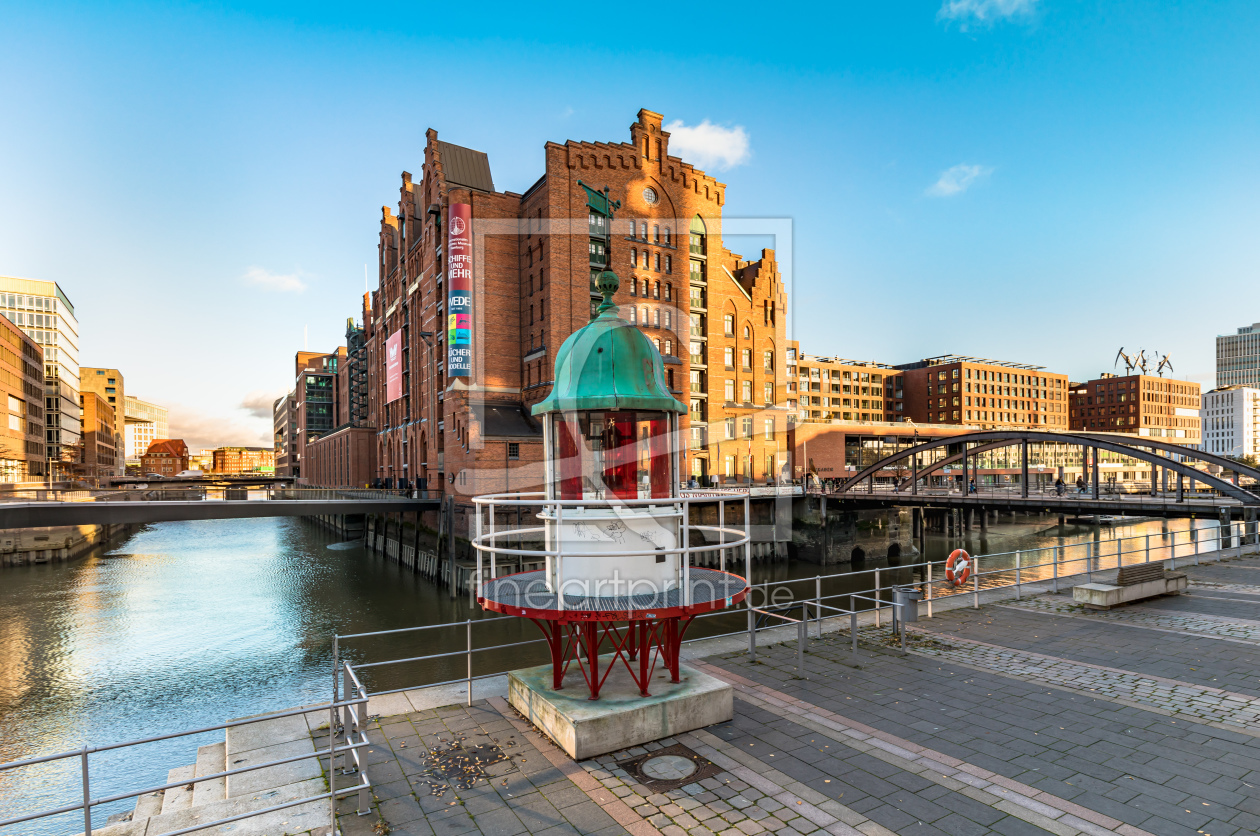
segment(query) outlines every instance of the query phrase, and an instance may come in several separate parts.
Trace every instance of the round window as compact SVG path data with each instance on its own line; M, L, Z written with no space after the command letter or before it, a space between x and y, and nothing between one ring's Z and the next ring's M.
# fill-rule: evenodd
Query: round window
M644 189L642 195L645 202L651 205L657 204L658 196L656 192L653 188L648 187Z

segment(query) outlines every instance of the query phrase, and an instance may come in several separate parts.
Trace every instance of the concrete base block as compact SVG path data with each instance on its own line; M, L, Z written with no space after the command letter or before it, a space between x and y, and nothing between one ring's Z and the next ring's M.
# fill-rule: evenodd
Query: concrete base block
M1073 588L1073 600L1090 609L1104 610L1132 602L1167 594L1178 594L1188 587L1188 577L1181 573L1167 573L1165 578L1127 586L1120 586L1098 583L1081 584Z
M604 683L598 700L592 700L576 663L572 664L559 692L551 689L552 673L550 665L509 672L509 702L577 761L654 741L729 720L733 718L733 696L731 686L711 676L681 665L679 684L670 684L668 671L657 666L649 697L640 697L638 687L622 663L618 662ZM613 660L601 658L601 672Z

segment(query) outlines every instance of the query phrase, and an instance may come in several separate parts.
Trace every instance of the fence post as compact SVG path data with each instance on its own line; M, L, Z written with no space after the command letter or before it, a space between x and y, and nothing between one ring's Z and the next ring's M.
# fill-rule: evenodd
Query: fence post
M978 609L979 605L979 572L978 557L973 557L973 609Z
M751 594L752 590L750 588L748 600L749 602L749 607L747 611L748 622L749 654L750 659L755 661L756 655L755 611L752 607L751 600Z
M875 614L874 619L875 627L878 628L881 626L881 613L882 597L880 591L880 569L874 570L875 602Z
M928 562L926 569L926 590L927 612L928 618L933 618L933 572L931 562Z
M1058 585L1059 571L1059 567L1060 561L1063 555L1064 546L1056 546L1054 550L1053 577L1053 593L1058 595L1059 589Z
M808 602L802 602L801 620L798 623L798 644L797 661L798 675L802 678L808 678L805 671L804 662L805 647L808 619Z
M815 582L815 590L816 594L815 603L815 618L817 625L818 638L822 639L823 629L821 611L821 602L822 598L821 591L821 577L816 575Z
M1015 551L1015 559L1016 581L1015 583L1017 596L1017 600L1022 600L1021 585L1021 554L1019 550Z
M1092 583L1092 544L1090 541L1086 541L1086 556L1087 582ZM1118 539L1117 554L1117 559L1119 564L1120 556L1120 542Z
M332 672L333 686L333 693L332 702L335 704L339 702L339 655L339 636L334 633L333 642L333 668Z
M1197 535L1197 530L1193 528L1193 520L1190 531L1193 540L1194 550L1194 562L1196 566L1200 565L1199 552L1200 554L1199 539Z
M472 643L471 618L466 621L466 641L467 649L466 653L467 667L467 705L472 706Z
M1145 562L1149 563L1151 558L1150 555L1150 535L1146 533L1145 538Z
M91 817L90 788L88 757L88 747L86 743L82 748L80 758L81 762L84 826L85 836L91 836L93 830Z
M854 606L854 601L851 595L849 599L851 641L853 660L854 665L857 666L859 657L858 648L858 616Z
M330 829L330 834L337 834L336 810L337 800L335 780L335 770L336 748L335 744L336 732L336 718L337 710L335 706L330 706L329 745L329 759L328 782L330 793L329 799Z

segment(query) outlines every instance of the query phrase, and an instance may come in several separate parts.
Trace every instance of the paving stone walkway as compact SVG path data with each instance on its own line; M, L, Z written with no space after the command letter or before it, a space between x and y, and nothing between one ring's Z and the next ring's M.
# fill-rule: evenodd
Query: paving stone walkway
M1252 642L1260 642L1260 606L1239 601L1239 608L1249 608L1255 620L1236 617L1195 611L1190 607L1202 606L1201 601L1190 604L1186 609L1166 607L1159 608L1137 605L1106 611L1090 610L1062 596L1040 596L1008 603L1003 606L1051 614L1092 619L1177 632L1201 634Z

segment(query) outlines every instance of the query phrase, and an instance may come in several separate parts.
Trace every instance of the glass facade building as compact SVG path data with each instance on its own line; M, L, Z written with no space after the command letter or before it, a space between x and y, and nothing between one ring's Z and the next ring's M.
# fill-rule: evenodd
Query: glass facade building
M1238 328L1235 335L1221 335L1216 338L1216 388L1221 389L1234 386L1260 387L1260 322L1247 326Z

